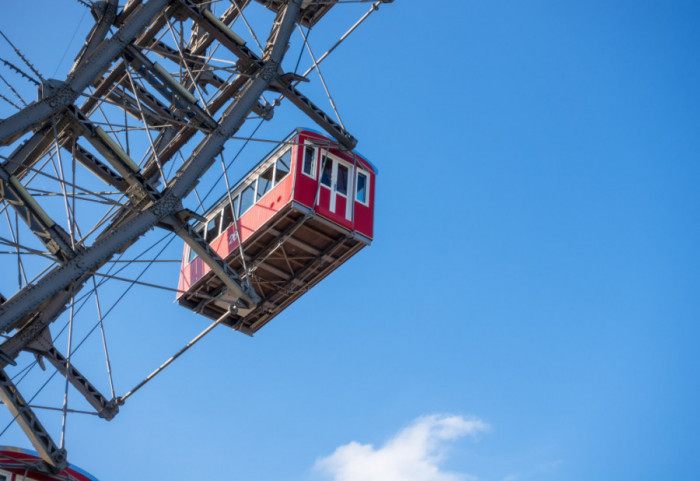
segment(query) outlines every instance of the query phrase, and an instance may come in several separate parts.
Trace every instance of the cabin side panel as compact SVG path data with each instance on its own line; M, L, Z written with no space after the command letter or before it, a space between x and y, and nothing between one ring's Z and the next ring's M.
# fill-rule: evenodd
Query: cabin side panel
M373 240L374 209L375 201L375 187L376 177L373 172L368 172L369 188L368 194L366 198L369 200L368 204L363 202L359 199L354 202L355 215L354 218L354 226L356 230Z
M293 175L287 175L280 183L267 193L255 204L251 207L249 211L242 215L240 220L241 228L240 234L244 243L247 239L268 221L284 206L288 204L292 199L293 185ZM234 226L231 226L226 232L230 235L234 233ZM230 253L231 251L226 252L226 254ZM233 248L237 248L237 244Z
M322 137L306 135L302 133L296 139L297 144L294 149L295 155L294 170L296 178L294 192L294 200L310 208L314 207L318 186L319 156L317 150L313 150L313 158L309 158L309 153L306 148L312 146L311 142L314 140L320 140Z
M226 229L215 239L210 244L213 249L220 257L225 258L238 250L239 240L239 233L244 242L267 222L283 207L291 201L294 184L294 175L287 175L280 182L261 197L249 210L242 214L238 222L239 228L237 233L236 225L231 225ZM187 264L189 251L187 244L183 253L183 263L178 287L178 291L187 291L200 279L210 271L209 266L198 256ZM182 294L178 293L178 297Z
M295 172L297 177L294 195L294 200L314 210L327 219L349 230L356 231L371 239L373 235L375 173L371 165L356 154L330 148L329 140L313 132L301 131L297 139ZM342 171L346 175L344 192L339 192L338 183Z

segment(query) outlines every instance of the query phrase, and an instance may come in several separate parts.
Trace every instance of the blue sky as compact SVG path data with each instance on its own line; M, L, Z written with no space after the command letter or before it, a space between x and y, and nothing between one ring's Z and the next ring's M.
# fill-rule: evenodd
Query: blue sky
M698 455L700 368L698 313L699 273L700 94L698 4L690 1L475 1L425 2L398 0L381 8L325 63L322 70L348 130L359 139L358 149L378 166L375 242L250 339L220 327L128 402L112 423L76 416L67 435L71 461L105 481L124 479L372 480L427 481L478 479L483 481L696 479L700 474ZM115 368L123 369L117 391L124 392L206 325L206 321L172 304L172 297L143 288L129 294L131 311L109 321ZM34 2L43 15L35 19L26 5L4 6L0 26L47 76L65 71L82 42L89 14L72 42L73 28L84 13L79 4L67 2ZM279 138L308 121L288 107L260 130L263 138ZM346 5L330 16L318 33L342 33L368 6ZM238 170L240 176L270 147L252 148ZM27 445L18 429L0 439L3 444ZM177 285L172 268L154 273L160 283ZM325 106L316 78L313 98ZM171 257L180 256L181 242L174 242ZM415 466L405 473L395 466Z

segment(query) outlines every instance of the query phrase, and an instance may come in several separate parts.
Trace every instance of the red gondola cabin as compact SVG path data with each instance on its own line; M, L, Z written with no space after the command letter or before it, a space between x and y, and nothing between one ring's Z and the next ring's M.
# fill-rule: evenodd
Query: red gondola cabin
M234 314L228 311L233 298L229 297L222 282L189 247L185 246L177 297L179 304L214 320L229 312L225 324L248 334L253 334L285 308L352 256L372 241L376 169L356 152L341 149L336 142L314 131L297 129L213 206L195 229L226 262L244 279L247 271L252 285L262 301L250 309L240 309ZM245 267L241 259L241 250L245 259Z

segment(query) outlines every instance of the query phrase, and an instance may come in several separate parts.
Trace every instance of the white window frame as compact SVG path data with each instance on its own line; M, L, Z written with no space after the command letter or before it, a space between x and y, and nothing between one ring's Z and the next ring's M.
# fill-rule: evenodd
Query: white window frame
M309 141L305 141L302 148L301 157L301 173L306 176L315 180L319 177L320 153L320 149L316 145ZM312 166L311 168L313 175L308 174L304 171L304 167L306 152L306 147L311 147L314 153L313 156Z
M239 201L239 206L241 209L238 214L238 218L242 217L243 214L249 210L257 203L256 199L257 195L257 184L258 176L256 176L251 182L246 184L242 186L238 194L240 198ZM253 188L253 201L246 211L242 211L242 195L244 191L248 189L252 184Z
M198 258L198 255L193 251L191 246L187 243L187 253L186 253L188 261L186 264L187 265L191 264L194 260ZM201 232L198 234L204 238L205 238L206 232L206 225L208 222L204 223ZM194 257L191 257L193 253L194 253ZM194 229L196 231L199 226L198 227Z
M215 219L219 215L221 216L219 224L217 229L217 233L211 241L207 241L209 243L214 242L221 234L221 228L223 224L223 208L218 208L220 209L215 210L213 214L208 218L203 231L203 236L206 240L206 236L208 232L208 227L209 223Z
M352 173L354 169L353 165L347 161L336 158L333 165L333 180L335 180L334 185L334 189L337 194L347 198L355 197L351 194L353 191L354 185L354 181ZM346 189L346 194L343 194L337 190L338 180L338 167L341 163L347 168L348 172L347 182Z
M335 195L340 195L346 199L346 209L344 215L347 220L352 220L354 210L353 206L355 183L355 175L348 175L347 194L340 193L337 188L338 172L338 165L341 164L347 168L349 174L355 171L353 164L331 153L326 151L325 154L327 161L332 161L330 187L321 182L322 172L319 175L319 185L328 190L330 195L329 208L331 212L336 213L336 199ZM320 167L322 162L318 162Z
M243 214L249 210L272 191L276 186L275 181L277 169L277 162L288 150L290 154L290 162L288 176L291 172L293 152L291 146L286 149L283 149L276 155L259 168L254 178L248 183L242 186L235 191L231 192L231 197L234 201L234 206L235 220L238 221ZM223 220L223 210L230 207L227 199L223 206L216 210L214 214L203 224L203 228L200 234L206 240L207 227L211 219L215 218L217 214L221 213L221 219L218 233L211 242L219 238L225 231ZM258 200L258 183L261 174L267 170L272 165L272 175L270 189ZM252 185L253 187L253 201L249 208L244 212L240 211L242 199L242 193ZM191 247L187 245L186 259L189 259L191 255ZM199 256L196 255L185 264L188 265ZM316 157L313 161L317 166ZM315 153L319 150L315 148Z
M371 178L369 172L357 166L355 176L355 188L353 197L355 201L361 204L369 207L370 201L370 184L371 184L370 180ZM366 178L366 185L365 187L366 193L365 197L366 201L364 202L358 199L357 198L357 189L359 174L363 174Z
M265 163L266 167L261 169L259 173L257 174L256 179L256 186L255 199L254 205L256 204L272 191L276 186L274 182L276 171L276 166L277 160L282 156L276 156L270 165L272 166L272 175L268 189L259 199L257 195L260 177L267 169L269 166Z
M281 153L275 157L273 163L274 167L273 172L273 181L271 190L277 186L286 176L290 174L292 170L293 160L293 150L291 146L286 149L282 149ZM289 159L288 171L286 175L277 183L276 180L277 164L279 160L288 150L290 154Z

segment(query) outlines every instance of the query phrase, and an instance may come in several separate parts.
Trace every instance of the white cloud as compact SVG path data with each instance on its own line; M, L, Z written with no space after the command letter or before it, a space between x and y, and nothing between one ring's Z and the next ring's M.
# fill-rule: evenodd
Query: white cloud
M380 447L375 449L372 445L353 442L339 447L331 455L317 460L314 468L334 481L465 481L473 478L467 474L442 471L439 466L445 459L448 442L466 436L474 436L488 429L488 425L479 419L452 415L431 415L419 418Z

